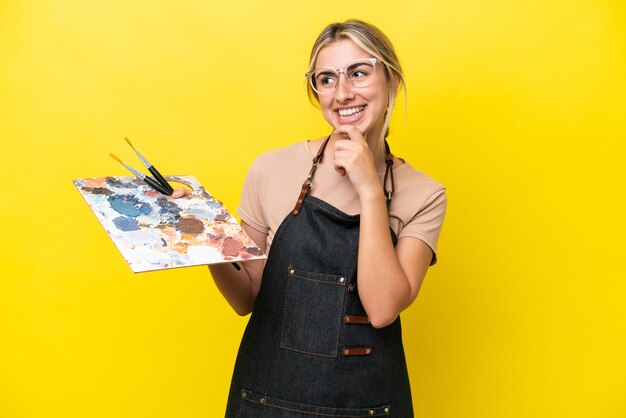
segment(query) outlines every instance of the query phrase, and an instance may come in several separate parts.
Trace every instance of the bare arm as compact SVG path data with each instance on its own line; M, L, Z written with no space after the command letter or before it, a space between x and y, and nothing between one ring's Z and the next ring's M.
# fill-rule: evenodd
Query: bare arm
M209 265L210 272L218 288L233 309L240 315L247 315L252 311L260 286L265 260L251 260L239 263L243 268L238 271L229 263ZM244 230L253 240L262 251L265 252L267 235L260 232L251 227L242 221L241 225Z
M337 140L335 144L335 166L348 175L360 199L361 207L358 261L358 288L359 296L372 325L378 328L391 324L402 310L406 309L416 298L432 258L432 250L423 241L412 238L401 238L394 249L392 242L384 192L377 174L373 155L361 133L353 126L345 126L335 132L349 136L350 140Z
M251 312L260 287L265 260L251 260L239 263L243 268L240 270L235 269L230 263L216 264L209 266L211 274L218 288L232 308L240 315L246 315ZM248 225L244 221L240 224L244 230L262 251L266 252L266 244L267 234L258 231ZM186 196L191 192L187 189L178 186L172 195L175 199Z
M359 240L358 269L359 295L371 322L374 327L383 327L393 322L401 311L407 308L416 298L429 266L433 255L432 250L421 240L409 237L399 239L395 249L391 240L387 211L384 196L382 192L378 198L361 198L361 226ZM370 255L376 253L376 258Z

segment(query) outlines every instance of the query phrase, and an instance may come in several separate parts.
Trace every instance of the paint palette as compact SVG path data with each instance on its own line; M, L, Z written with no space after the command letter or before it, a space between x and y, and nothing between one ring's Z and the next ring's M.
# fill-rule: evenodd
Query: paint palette
M259 249L221 202L213 198L193 176L165 176L168 181L182 183L193 190L188 197L176 199L159 193L134 177L103 177L72 180L111 238L134 273L174 268L266 258L265 254Z

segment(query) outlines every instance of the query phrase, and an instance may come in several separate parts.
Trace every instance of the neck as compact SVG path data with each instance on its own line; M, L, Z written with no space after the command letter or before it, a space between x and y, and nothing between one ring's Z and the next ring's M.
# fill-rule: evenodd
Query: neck
M384 169L386 164L385 159L387 154L385 146L384 140L379 137L375 138L367 138L368 145L373 155L377 170L380 171Z
M366 134L365 138L372 153L376 164L377 170L381 170L385 168L385 158L387 154L385 146L385 142L382 130L382 126L378 126Z

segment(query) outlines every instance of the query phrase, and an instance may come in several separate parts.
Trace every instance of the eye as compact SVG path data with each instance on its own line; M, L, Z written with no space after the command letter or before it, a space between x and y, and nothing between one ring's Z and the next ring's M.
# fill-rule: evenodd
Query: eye
M337 79L337 75L330 73L320 73L322 74L318 74L315 78L316 86L324 87L327 86L331 86L336 83Z
M347 72L350 78L364 78L370 76L373 72L373 68L371 65L360 63L361 64L356 64L348 68Z

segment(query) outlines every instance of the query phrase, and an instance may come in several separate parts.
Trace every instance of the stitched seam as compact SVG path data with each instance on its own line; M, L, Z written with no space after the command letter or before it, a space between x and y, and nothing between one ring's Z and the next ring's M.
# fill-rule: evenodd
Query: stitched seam
M281 341L280 347L283 349L287 350L304 354L312 355L321 357L330 358L337 358L337 354L333 355L323 354L305 351L285 346L284 346L282 342ZM338 350L338 345L337 343L337 349L335 350Z
M280 346L282 348L286 348L283 345L285 329L286 312L287 308L287 292L289 284L289 278L287 275L287 279L284 287L283 304L283 311L281 327L281 331Z
M319 204L310 200L309 201L310 204L314 205L330 215L339 219L341 219L347 221L358 221L360 217L360 215L349 215L345 214L345 216L340 214L338 214Z
M294 273L290 276L295 277L296 277L300 279L318 283L323 284L334 285L345 286L345 283L341 283L325 281L324 280L314 279L298 275ZM337 276L340 277L344 277L342 276Z
M357 415L335 414L329 414L325 413L304 411L297 409L281 406L269 403L262 403L258 401L245 398L244 401L250 402L267 407L271 408L275 408L303 414L318 416L323 416L343 418L356 418L370 416L387 416L390 414L385 412L379 413L375 413L374 415L370 415L365 411L361 414ZM378 409L377 407L372 409Z
M319 280L330 281L330 279L335 280L342 277L347 277L344 275L339 273L335 274L325 273L319 273L302 270L296 268L291 266L294 271L293 276L296 276L312 280Z
M293 216L288 216L279 227L274 237L268 254L268 258L266 260L265 265L267 266L274 257L274 251L272 251L273 245L277 237L279 237L283 232L287 225L293 218Z

